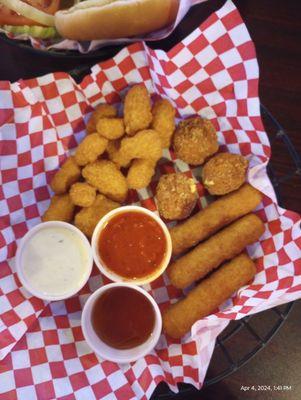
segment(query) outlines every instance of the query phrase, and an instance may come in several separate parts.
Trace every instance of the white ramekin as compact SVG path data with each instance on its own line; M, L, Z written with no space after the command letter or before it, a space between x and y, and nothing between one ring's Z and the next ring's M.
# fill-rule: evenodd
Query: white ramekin
M92 350L104 359L118 363L128 363L133 362L147 355L156 345L160 336L162 328L162 317L158 306L154 299L143 289L135 285L124 283L111 283L100 288L93 293L88 299L84 306L81 320L81 324L84 336L88 344ZM155 313L155 324L153 332L147 341L136 347L130 349L122 350L111 347L102 341L95 332L92 325L91 314L96 300L108 290L117 287L127 287L137 291L144 295L152 305Z
M94 260L101 273L102 273L113 282L125 282L137 285L143 285L151 282L158 278L164 272L168 265L171 257L172 249L172 244L170 234L168 229L164 222L153 212L145 208L137 206L123 206L113 210L104 216L98 223L94 230L91 243ZM140 212L149 216L159 224L163 230L166 240L167 249L161 264L153 273L145 277L134 279L124 277L117 274L108 268L102 260L98 248L98 243L100 234L109 220L119 214L131 211Z
M72 225L68 223L60 221L50 221L41 223L29 230L21 240L17 249L16 256L16 271L19 279L22 284L30 293L39 298L44 300L51 301L60 300L68 298L74 295L81 290L88 280L90 276L92 270L93 264L93 258L91 246L87 238L79 229ZM31 286L30 281L26 279L23 272L22 255L23 250L27 244L30 238L34 235L40 230L47 228L48 227L54 228L57 227L62 227L71 231L76 234L84 246L87 253L87 262L85 266L86 270L82 280L78 283L78 287L74 290L68 292L62 296L57 296L50 293L39 292Z

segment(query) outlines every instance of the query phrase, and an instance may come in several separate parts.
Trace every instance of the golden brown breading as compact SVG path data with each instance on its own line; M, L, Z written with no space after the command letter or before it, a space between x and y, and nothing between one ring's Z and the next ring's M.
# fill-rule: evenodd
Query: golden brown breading
M120 147L121 141L120 139L115 139L117 140L109 140L106 148L106 152L108 156L108 159L114 162L119 169L120 167L120 166L117 154Z
M162 149L160 137L158 133L154 130L149 129L138 132L134 137L129 137L122 139L119 151L118 150L111 159L122 167L126 167L129 165L130 161L137 158L153 160L155 163L159 160L162 154Z
M78 181L81 175L81 171L79 167L75 161L75 157L71 156L62 164L61 168L57 171L52 180L50 184L51 189L57 194L62 194L67 192L72 184Z
M151 105L150 96L147 90L144 86L139 84L140 85L134 85L128 92L125 97L124 104L124 120L126 133L131 136L135 135L139 131L145 129L149 127L152 120Z
M210 194L215 195L223 195L238 189L245 182L247 169L249 163L247 159L238 154L224 153L220 153L211 158L204 166L202 172L202 180L205 187L206 187Z
M120 206L120 204L113 201L107 198L103 194L98 194L92 206L88 207L82 209L76 214L74 222L76 227L80 229L84 234L91 238L94 230L97 224L102 217L110 211Z
M99 119L96 125L97 132L98 132L100 136L104 137L107 139L112 140L120 138L124 135L125 132L124 127L124 123L122 118L102 118L100 119Z
M159 133L161 140L163 148L169 148L171 143L171 139L175 128L175 110L169 101L165 99L161 99L156 101L152 109L153 118L151 126L154 129Z
M239 190L222 197L212 203L182 223L170 229L170 233L172 241L172 249L173 255L178 255L191 247L195 246L199 242L205 239L227 225L239 218L249 213L259 205L262 199L261 193L250 185L245 183Z
M135 159L132 164L128 172L127 178L128 188L133 189L139 190L138 189L146 188L149 184L155 172L155 162L151 160L143 159Z
M171 338L180 338L189 331L195 322L211 313L241 287L247 284L256 275L256 267L254 263L247 254L242 253L221 267L207 278L201 281L184 299L177 302L170 306L163 314L163 329Z
M169 266L168 273L171 282L175 287L183 289L198 280L204 277L213 270L217 268L223 262L231 259L239 254L249 245L256 242L264 232L265 228L263 223L259 217L254 214L248 214L217 233L205 241L196 246L195 248L183 256L179 258Z
M173 140L173 145L177 158L191 165L200 165L204 163L205 159L217 152L218 148L217 135L214 127L210 121L197 116L198 117L192 117L180 122L176 129Z
M89 120L88 121L86 126L86 130L87 134L91 134L96 132L96 125L97 121L101 118L107 118L116 117L117 115L117 111L115 107L111 105L107 104L99 104L96 108L91 115Z
M43 222L52 221L58 221L71 222L73 218L73 215L75 207L71 200L69 194L63 194L61 195L54 195L51 199L50 205L43 215L42 220Z
M85 182L78 182L74 184L71 187L69 192L71 200L72 201L74 205L82 207L88 207L92 205L95 200L96 196L96 189L92 186Z
M98 191L111 199L115 201L122 202L126 200L128 189L126 179L113 162L106 160L100 160L87 165L82 171L82 174L88 183L95 187Z
M84 138L84 139L79 145L76 150L75 155L75 160L78 165L83 166L87 165L87 164L95 161L105 151L107 146L108 140L101 136L97 133L92 133Z
M164 218L170 220L180 220L186 218L190 215L196 204L197 200L197 189L194 180L181 173L174 173L161 176L157 187L156 196L159 214Z

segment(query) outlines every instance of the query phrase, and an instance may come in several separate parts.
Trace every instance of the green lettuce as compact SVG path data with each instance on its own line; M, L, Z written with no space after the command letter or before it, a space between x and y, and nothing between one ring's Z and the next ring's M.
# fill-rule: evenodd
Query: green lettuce
M59 36L58 33L54 27L31 26L26 26L28 25L21 26L3 25L2 28L6 31L17 35L20 34L26 34L30 36L35 38L46 39L54 38Z

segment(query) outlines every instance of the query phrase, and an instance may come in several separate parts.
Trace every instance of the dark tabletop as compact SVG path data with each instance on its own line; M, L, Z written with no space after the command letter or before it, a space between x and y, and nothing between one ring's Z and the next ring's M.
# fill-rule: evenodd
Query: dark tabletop
M236 0L235 3L245 21L256 47L260 70L260 100L284 128L297 152L301 153L301 44L301 0ZM285 324L271 342L246 365L221 382L211 386L196 394L189 396L189 399L261 399L274 399L297 400L301 395L300 367L301 363L301 320L300 316L301 302L296 303ZM118 50L112 49L105 53L98 53L97 58L85 57L51 57L14 46L5 42L0 42L0 80L18 80L60 70L69 71L80 66L90 66L103 59L111 56ZM291 157L281 142L276 140L273 146L272 158L271 162L278 178L285 177L292 172L291 177L280 184L281 204L291 210L301 213L301 172L294 174L295 168ZM196 6L190 11L171 38L151 45L157 48L168 49L188 34L213 11L219 8L226 1L222 0L210 0L209 2ZM291 386L290 390L278 392L262 392L242 391L242 385L248 386L257 385L284 385ZM272 134L270 127L265 125L270 138ZM175 396L179 399L184 397Z

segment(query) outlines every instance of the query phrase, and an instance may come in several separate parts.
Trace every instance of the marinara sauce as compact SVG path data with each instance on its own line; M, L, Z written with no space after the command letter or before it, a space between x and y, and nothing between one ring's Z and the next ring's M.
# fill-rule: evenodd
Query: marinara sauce
M112 347L119 349L129 349L137 346L145 342L149 338L153 331L155 323L155 313L152 305L146 297L138 291L127 287L116 287L106 290L96 301L92 310L92 325L95 332L103 342Z
M131 211L118 214L110 219L100 234L98 245L101 258L107 268L121 276L132 279L145 277L151 274L161 265L167 249L167 242L162 227L151 217L141 212Z

